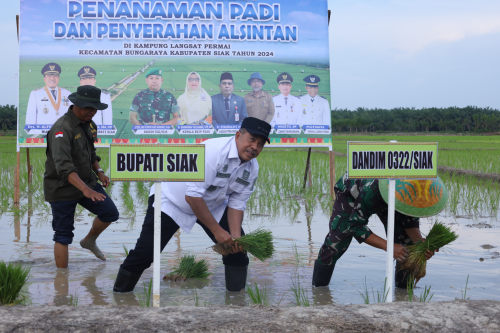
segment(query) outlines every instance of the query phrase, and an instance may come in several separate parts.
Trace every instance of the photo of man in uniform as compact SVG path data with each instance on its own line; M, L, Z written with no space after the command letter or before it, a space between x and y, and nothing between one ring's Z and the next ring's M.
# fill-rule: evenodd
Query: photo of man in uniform
M273 120L271 122L271 126L278 125L299 125L301 120L300 109L300 100L291 94L293 78L289 73L285 72L279 74L276 80L278 84L278 89L280 90L280 94L272 98L275 106L275 111Z
M163 89L162 88L163 81L162 70L158 68L151 68L146 74L145 80L148 88L141 91L134 98L130 109L129 120L134 125L176 125L178 121L179 115L177 101L171 93Z
M71 93L67 90L58 86L61 72L61 68L59 64L52 62L44 65L41 71L45 85L39 89L31 91L28 102L25 124L30 125L38 124L47 125L52 125L57 119L63 115L71 104L68 97Z
M303 119L301 125L325 125L330 126L330 109L328 101L324 98L318 95L320 78L316 75L309 75L304 78L307 94L300 97L300 99L302 106L302 114L301 118Z
M226 72L221 74L220 81L220 93L212 96L212 120L214 125L235 125L240 126L242 122L247 116L247 112L245 102L243 97L233 94L234 84L232 73Z
M268 93L263 91L263 86L265 85L265 81L262 76L259 72L253 72L247 82L250 87L252 88L252 92L248 93L244 98L247 110L248 116L257 118L266 122L270 123L273 118L275 111L275 109L272 96Z
M111 95L105 90L101 89L101 102L108 105L107 109L101 110L97 110L96 114L93 118L94 123L98 126L103 125L112 125L112 112ZM80 80L80 86L87 85L96 86L96 73L95 69L90 66L85 65L78 72L78 76Z

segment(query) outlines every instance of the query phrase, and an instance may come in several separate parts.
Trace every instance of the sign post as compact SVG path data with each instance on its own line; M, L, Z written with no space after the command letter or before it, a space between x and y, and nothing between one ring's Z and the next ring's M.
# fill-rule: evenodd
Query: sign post
M394 246L394 227L396 184L396 179L403 178L423 179L437 177L437 143L400 143L393 141L389 142L348 142L348 164L347 169L349 178L389 178L388 195L387 242L386 248L387 259L386 263L385 292L387 292L386 302L393 302L394 268L393 258Z
M180 181L204 181L205 173L205 145L184 145L152 144L134 145L112 144L109 151L110 155L110 180L115 181L155 181L154 223L153 288L153 307L160 307L160 259L161 237L161 182Z

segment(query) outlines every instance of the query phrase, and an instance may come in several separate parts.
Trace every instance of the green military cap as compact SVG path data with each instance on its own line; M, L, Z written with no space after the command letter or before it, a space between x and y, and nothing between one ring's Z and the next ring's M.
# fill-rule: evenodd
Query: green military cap
M157 75L162 76L162 72L163 72L161 69L157 68L152 68L147 71L145 76L147 77L151 75Z

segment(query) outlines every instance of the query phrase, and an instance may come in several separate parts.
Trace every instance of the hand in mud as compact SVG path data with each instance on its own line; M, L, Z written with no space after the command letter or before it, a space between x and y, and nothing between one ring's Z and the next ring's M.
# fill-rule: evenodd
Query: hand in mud
M403 246L399 244L394 244L394 251L393 255L396 260L401 262L405 260L407 258L408 254L407 249Z

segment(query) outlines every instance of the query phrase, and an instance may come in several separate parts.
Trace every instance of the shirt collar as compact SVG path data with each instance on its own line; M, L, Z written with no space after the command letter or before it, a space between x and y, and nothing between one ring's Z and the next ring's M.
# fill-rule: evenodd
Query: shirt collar
M230 142L230 146L228 155L228 159L235 159L235 158L239 159L238 151L237 149L236 142L236 138L237 137L233 136Z

